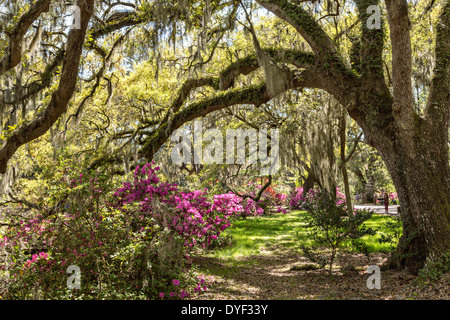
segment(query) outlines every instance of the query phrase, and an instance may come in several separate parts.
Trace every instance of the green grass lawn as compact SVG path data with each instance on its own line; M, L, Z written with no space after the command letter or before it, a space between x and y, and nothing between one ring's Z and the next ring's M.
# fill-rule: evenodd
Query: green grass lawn
M244 220L238 220L229 228L224 232L234 237L234 244L231 246L211 251L212 256L222 259L233 259L241 257L259 254L263 248L277 245L299 251L301 246L308 246L314 244L313 240L309 239L307 224L304 218L305 212L301 211L294 211L287 214L276 214L268 216L248 218ZM392 233L388 226L388 222L395 221L392 217L374 214L371 219L365 222L366 226L380 229L379 233ZM378 234L373 236L366 236L362 238L368 247L369 252L388 252L390 244L377 242L382 237ZM350 244L348 242L342 244L341 248L348 248Z

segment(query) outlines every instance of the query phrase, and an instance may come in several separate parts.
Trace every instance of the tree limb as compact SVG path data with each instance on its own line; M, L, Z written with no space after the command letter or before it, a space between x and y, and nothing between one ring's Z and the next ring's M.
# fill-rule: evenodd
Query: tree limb
M183 124L196 118L204 116L212 112L231 106L241 104L251 104L257 107L267 102L272 98L268 92L264 83L263 85L255 86L239 90L234 90L220 93L219 95L192 104L172 116L170 123L170 129L168 121L161 123L153 136L149 137L142 147L140 153L150 161L154 155L170 136L173 132L182 126ZM319 73L314 70L305 70L295 75L292 88L301 88L305 87L318 88L323 88Z
M411 51L410 23L408 15L408 5L406 0L385 0L390 31L390 35L392 50L392 70L393 92L393 113L398 123L403 130L413 130L414 126L413 119L414 121L413 97L411 77L411 62L412 64Z
M332 41L326 33L317 22L312 15L311 15L300 6L283 0L256 0L262 6L290 24L297 30L310 46L313 51L319 59L325 56L330 56L334 55L335 47Z
M55 123L62 113L66 111L68 103L72 96L75 89L78 73L79 62L81 54L87 27L94 8L94 0L85 0L78 3L80 8L81 16L80 29L72 29L69 33L65 55L58 88L52 95L50 102L43 112L35 119L29 123L24 124L8 138L0 151L0 173L5 173L8 161L20 146L41 136Z
M23 39L29 28L33 22L37 20L40 15L44 12L48 12L51 0L37 0L29 9L26 13L21 16L10 36L9 46L6 50L6 54L0 61L0 75L1 75L15 67L20 61L22 57Z
M437 26L436 45L435 50L436 62L428 99L424 114L425 114L425 118L430 119L432 127L441 123L445 126L448 127L450 97L449 82L450 84L450 1L447 0L445 5L443 7Z
M252 199L253 201L258 202L260 199L263 193L270 185L272 181L272 175L267 176L269 177L267 182L265 184L259 191L256 196L257 197L254 197L250 195L243 195L236 191L230 188L231 191L235 194L242 198L244 200L248 198Z

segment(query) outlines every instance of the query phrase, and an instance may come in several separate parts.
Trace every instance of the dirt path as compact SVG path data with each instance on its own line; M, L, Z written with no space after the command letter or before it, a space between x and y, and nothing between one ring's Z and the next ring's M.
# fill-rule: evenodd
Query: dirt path
M381 214L385 214L385 209L384 205L363 204L359 205L354 205L355 210L356 209L362 209L372 211L375 213ZM399 206L400 205L389 205L388 207L388 211L389 215L395 216L399 216L398 210Z
M214 282L207 291L192 298L196 300L232 300L256 300L265 299L272 300L281 299L285 300L296 299L353 299L450 299L450 288L448 275L434 285L423 285L420 291L416 279L408 273L389 270L381 272L381 290L368 290L366 282L370 275L366 272L368 265L381 265L387 259L387 255L379 253L370 255L369 259L362 254L348 254L339 261L330 279L326 270L322 269L314 270L297 270L312 262L298 253L282 247L272 247L259 254L239 260L225 261L206 256L196 256L193 263L198 264L202 273L213 276ZM340 265L354 265L354 271L343 272Z

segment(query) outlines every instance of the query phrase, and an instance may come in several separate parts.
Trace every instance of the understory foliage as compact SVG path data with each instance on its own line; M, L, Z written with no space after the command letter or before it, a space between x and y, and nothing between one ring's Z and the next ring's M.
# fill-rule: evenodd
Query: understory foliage
M381 243L385 243L389 244L389 252L394 253L395 255L396 246L402 234L402 222L400 218L398 217L392 217L391 221L386 222L385 226L385 230L389 232L379 232L380 238L378 241Z
M42 196L38 203L41 209L28 218L15 216L10 219L9 226L0 243L7 254L7 260L1 271L8 279L7 292L0 292L0 296L11 299L177 299L184 298L207 289L208 279L198 278L191 257L192 251L210 249L222 245L230 239L221 237L223 231L229 227L234 219L250 216L260 216L271 206L282 206L285 202L286 196L269 187L264 191L259 201L241 197L233 193L214 194L206 188L202 190L182 190L174 183L161 181L157 174L160 169L149 164L134 169L132 180L118 187L112 176L101 171L85 172L61 155L58 167L47 168L41 175L48 181L40 190ZM72 290L67 287L67 268L72 265L79 266L81 273L81 289ZM259 188L250 183L249 187L254 190Z
M303 209L307 202L311 203L316 198L317 194L321 193L320 188L310 189L307 194L304 194L303 187L299 187L294 189L291 193L289 197L289 206L292 210L299 209ZM345 203L346 205L345 196L342 192L341 193L339 188L336 188L336 199L335 201L336 205L343 205L346 210Z
M261 190L264 186L251 181L252 182L248 182L243 191L242 203L244 210L242 217L253 216L260 216L271 213L268 211L274 207L278 213L282 212L282 213L286 214L287 198L286 194L279 191L276 185L271 185L264 189L259 199L257 199L257 195Z
M114 189L107 175L96 173L81 173L77 170L57 169L54 184L48 191L48 203L52 205L52 210L40 212L30 219L13 218L1 243L7 253L7 264L1 268L9 275L7 292L1 294L4 298L19 299L47 298L56 299L128 299L171 299L184 298L195 292L206 290L208 281L195 275L190 256L195 247L206 248L216 241L222 231L229 227L232 219L243 212L240 199L233 194L209 195L206 190L180 191L175 184L160 181L156 174L159 168L147 165L135 168L133 181L124 183L122 187ZM70 264L78 266L81 271L81 290L71 290L67 288L67 268Z
M374 235L376 231L363 225L365 221L369 220L373 214L370 211L356 210L352 214L348 214L345 202L334 198L328 192L312 189L305 197L304 207L307 211L305 218L308 223L309 236L320 246L324 246L331 249L330 255L325 261L323 256L319 259L322 266L329 265L329 274L331 275L334 262L339 245L345 241L350 240L353 246L360 250L364 250L364 243L358 240L365 235ZM314 248L304 248L304 252L306 256L314 256Z
M426 268L421 269L419 272L419 279L423 282L434 282L439 280L444 274L448 274L450 271L450 252L449 252L442 256L443 257L437 261L431 264Z

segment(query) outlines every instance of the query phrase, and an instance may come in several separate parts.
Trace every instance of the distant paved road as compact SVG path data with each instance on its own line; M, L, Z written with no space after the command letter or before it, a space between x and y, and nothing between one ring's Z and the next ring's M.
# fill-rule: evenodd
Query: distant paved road
M385 212L385 210L384 205L363 204L362 204L360 205L354 205L354 208L357 209L361 209L370 210L376 213L380 214L384 214ZM392 215L398 215L397 207L398 209L399 205L398 205L389 205L388 210L389 214Z

